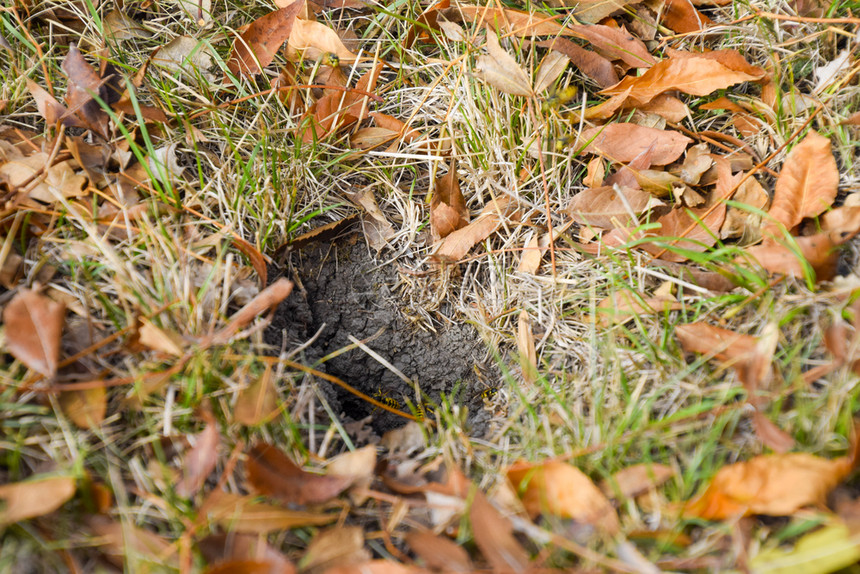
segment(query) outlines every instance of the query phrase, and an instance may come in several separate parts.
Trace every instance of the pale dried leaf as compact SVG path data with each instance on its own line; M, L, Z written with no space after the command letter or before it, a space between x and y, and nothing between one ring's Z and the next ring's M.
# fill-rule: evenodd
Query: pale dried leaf
M555 51L551 51L545 55L535 75L534 89L535 93L541 93L548 89L561 75L565 70L570 60L566 55Z
M534 337L528 313L523 309L518 316L518 330L517 339L519 358L521 368L524 380L530 384L535 383L538 377L536 351L535 346Z
M249 385L239 391L233 413L234 421L240 424L251 426L262 424L272 419L278 412L278 397L274 385L271 369L267 368L262 375Z
M145 318L142 318L140 327L138 331L139 337L139 342L147 348L174 356L181 357L184 353L184 344L180 336L174 333L168 333L155 325Z
M679 310L683 308L683 304L673 297L660 296L645 298L640 298L628 291L618 291L600 301L597 307L597 313L596 324L602 327L623 324L639 316L663 313L674 310Z
M461 260L471 248L491 235L501 224L503 219L511 213L517 204L505 196L492 202L488 203L478 216L466 226L453 232L441 241L438 248L434 253L435 257L441 260L452 262Z
M0 510L0 526L6 526L24 520L48 514L59 508L74 495L76 488L75 479L71 477L58 476L56 477L39 477L25 481L0 485L0 498L3 502L3 506Z
M613 474L611 478L601 481L599 486L602 492L608 497L629 498L634 498L658 487L675 475L675 470L671 467L665 465L653 463L642 463L627 467Z
M335 521L339 515L289 510L278 506L253 502L256 496L241 496L214 489L203 505L207 510L207 518L211 523L220 525L225 529L231 532L254 534L265 534L299 527L324 525Z
M200 490L207 478L215 468L218 458L218 448L220 444L220 435L217 423L213 415L207 410L203 410L203 419L206 423L205 429L196 436L196 442L185 457L183 466L184 470L183 477L177 485L175 490L178 495L184 497L190 497Z
M334 54L344 63L354 62L357 56L347 49L338 35L334 30L317 21L298 18L294 21L287 43L287 58L292 61L307 60L318 60L325 54L330 53Z
M90 389L66 391L59 394L58 401L63 412L75 425L83 429L93 429L98 427L104 420L107 410L107 392L105 387L95 387Z
M526 74L511 55L506 52L499 44L498 36L492 31L488 29L486 47L488 54L480 56L476 62L475 75L501 91L510 95L529 96L534 95L530 80Z
M65 305L35 291L30 289L21 289L3 309L3 320L6 338L5 344L6 350L32 370L36 371L49 378L56 374L59 359L61 338L65 320Z

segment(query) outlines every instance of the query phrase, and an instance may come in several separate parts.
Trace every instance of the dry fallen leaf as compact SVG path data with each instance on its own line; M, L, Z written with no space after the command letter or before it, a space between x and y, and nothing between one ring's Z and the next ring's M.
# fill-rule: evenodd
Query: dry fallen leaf
M594 24L619 11L629 4L638 3L639 0L565 0L561 5L568 5L574 7L573 15L578 21L587 23Z
M844 242L842 234L837 232L823 232L815 235L803 237L793 237L791 243L787 242L768 241L759 245L747 247L745 251L750 256L763 268L771 273L780 274L802 279L806 276L807 263L815 274L816 281L826 281L835 277L838 260L838 252L837 247Z
M677 90L692 95L703 96L739 83L757 80L764 76L764 72L752 74L733 69L715 59L708 58L701 54L696 54L689 58L672 57L656 64L638 77L628 76L616 85L599 93L613 96L629 90L628 99L638 105L646 104L659 95L670 90Z
M221 534L212 534L198 541L197 545L205 561L210 567L206 570L206 574L249 574L295 574L296 568L284 555L266 543L265 538L248 534L241 534L232 532Z
M721 239L732 238L738 238L741 245L748 245L759 240L761 236L761 215L753 210L765 210L770 200L768 193L754 177L750 176L736 191L731 200L749 207L749 209L733 206L727 206L726 217L720 230Z
M194 445L187 453L183 462L184 473L182 478L176 486L175 490L178 495L184 497L190 497L200 490L207 478L215 468L218 458L218 447L220 443L220 435L217 422L212 414L208 409L203 409L202 418L206 424L204 430L196 436L196 441Z
M639 189L633 189L616 185L584 190L575 195L568 206L567 211L575 221L581 224L602 229L610 229L620 225L624 225L656 206L662 205L662 202L653 197L650 193Z
M620 80L611 61L596 53L585 49L571 41L564 38L559 37L551 40L537 42L538 46L549 48L568 57L573 64L587 76L595 81L602 89L615 85Z
M74 495L76 489L74 477L39 477L25 481L0 485L0 498L3 502L3 506L0 510L0 528L13 523L47 514L59 508Z
M685 507L684 513L689 516L696 516L710 520L722 520L740 516L759 514L775 516L789 516L805 506L815 505L823 507L828 493L845 478L852 469L852 462L846 457L830 460L803 453L791 453L756 457L746 462L741 462L724 467L718 472L704 492Z
M586 40L610 59L615 60L620 60L632 68L650 67L655 64L655 60L641 40L628 32L623 26L619 28L600 25L575 25L569 27L576 36Z
M440 243L434 254L435 257L443 261L453 262L461 260L474 245L490 236L501 225L503 218L511 214L516 203L505 196L489 203L488 203L477 217L469 224L445 237Z
M601 490L607 497L634 498L658 487L675 475L675 470L671 467L665 465L653 463L642 463L627 467L613 474L611 478L601 481L599 486Z
M92 516L87 519L87 524L94 535L93 542L103 552L110 562L121 567L130 566L131 571L137 571L146 572L155 567L177 569L178 561L176 553L171 551L170 543L165 539L154 532L131 524L118 522L103 516Z
M89 129L107 139L109 117L94 96L106 101L107 97L103 81L85 59L75 44L71 44L67 55L63 62L62 67L69 81L65 98L69 113L73 115L76 121L66 123Z
M329 475L347 478L351 479L350 498L358 507L368 498L366 491L370 486L374 478L377 459L376 445L369 445L353 451L346 452L330 460L327 469Z
M340 92L335 93L331 91L327 93L310 107L302 118L305 125L301 128L302 140L307 143L327 137L336 132L368 117L369 97L361 92L374 92L382 66L376 65L362 76L356 84L354 91Z
M610 502L585 474L575 467L563 462L551 460L540 464L520 462L507 469L507 476L522 500L527 512L533 518L544 512L555 516L571 519L594 526L603 532L612 535L619 531L618 517Z
M334 30L317 21L297 18L294 22L287 44L287 57L292 61L308 60L313 61L320 59L324 54L329 53L335 54L341 62L346 63L354 62L357 56L347 49L338 35Z
M337 514L326 514L291 510L269 504L254 502L255 495L243 496L214 489L201 507L207 510L206 519L213 524L217 524L230 532L253 534L265 534L300 527L325 525L337 520Z
M351 485L354 477L331 476L314 474L304 471L294 463L279 449L275 446L261 443L253 447L249 453L246 466L249 485L260 494L267 495L287 503L300 504L320 504L335 497Z
M579 135L579 145L587 144L584 150L587 153L595 153L603 155L615 162L624 163L631 162L643 153L650 153L650 164L660 166L669 164L678 159L692 140L678 132L645 127L630 123L614 123L584 130Z
M606 327L623 324L641 315L650 315L683 309L683 304L672 296L666 295L640 299L629 291L618 291L601 301L597 306L596 324L602 327Z
M446 19L452 22L467 22L474 23L477 28L489 26L494 29L498 29L509 23L509 29L504 31L520 37L574 35L570 30L559 22L559 18L553 19L542 13L497 8L490 6L478 6L461 4L443 11L442 13Z
M486 47L488 54L479 56L475 66L475 75L501 91L510 95L530 96L534 94L529 78L513 57L500 46L497 34L488 28Z
M157 351L176 357L181 357L184 353L184 344L180 336L175 333L169 333L153 324L148 318L141 318L141 325L138 331L139 339L139 343L145 347Z
M689 0L667 0L663 6L662 17L662 23L670 29L680 34L696 32L705 28L714 23L706 16L699 12Z
M513 529L509 521L503 517L489 501L481 490L476 490L473 494L472 502L469 513L474 541L495 572L512 573L520 574L527 571L529 564L529 555L513 534Z
M338 526L327 530L320 531L310 542L305 554L298 564L298 568L305 574L321 574L328 569L344 565L359 564L370 560L372 556L369 551L364 548L364 532L361 526Z
M65 305L30 289L21 289L3 309L3 321L5 329L5 343L7 351L31 369L49 378L56 374L60 351L60 344L65 318Z
M271 368L267 368L254 382L239 391L233 411L233 418L236 423L251 426L260 425L272 419L278 412L278 397L274 385L272 372Z
M297 16L304 2L295 2L289 6L269 13L255 20L235 42L227 63L228 69L235 75L253 76L259 73L273 61L275 55L281 47L290 37Z
M460 545L448 539L423 530L413 530L406 535L406 542L424 563L429 568L435 570L460 573L465 574L473 571L473 565L466 550Z
M779 223L790 231L805 218L817 216L826 210L834 201L838 190L839 171L831 150L830 140L814 131L810 131L806 137L792 149L786 158L774 188L773 202L768 213L770 217L764 224L763 234L778 238L782 237Z
M537 363L534 336L528 314L524 309L519 313L517 337L519 360L524 380L529 384L533 384L537 380L538 376Z
M750 335L739 333L702 322L698 322L685 325L679 325L675 327L675 333L685 351L711 355L720 361L737 364L748 359L757 346L757 339Z
M26 81L28 88L36 104L38 111L42 117L49 126L55 126L60 119L66 114L66 107L54 98L50 93L27 77Z
M80 428L85 429L93 429L98 427L104 420L107 410L107 390L103 387L96 387L89 389L65 391L59 394L58 400L61 408L66 416Z
M436 186L431 200L430 211L430 220L432 235L437 240L446 237L451 233L466 226L469 221L469 215L464 198L460 189L455 160L452 160L446 175L436 179Z

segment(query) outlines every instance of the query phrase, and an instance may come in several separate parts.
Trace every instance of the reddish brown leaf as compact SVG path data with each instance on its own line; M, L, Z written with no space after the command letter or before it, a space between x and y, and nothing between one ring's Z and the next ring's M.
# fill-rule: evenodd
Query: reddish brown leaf
M443 15L452 22L467 22L474 23L477 28L489 26L496 30L504 30L520 37L541 36L569 36L573 34L569 29L558 22L558 17L554 18L541 13L520 11L509 9L501 9L489 6L460 5L443 11Z
M381 65L377 65L361 77L357 83L355 91L341 92L328 92L308 109L303 118L305 125L302 129L302 140L307 143L325 138L336 132L368 117L368 110L369 98L360 92L371 92L375 89L377 80L381 69Z
M662 204L649 193L638 189L613 186L605 186L598 188L584 190L575 195L568 206L567 211L575 221L581 224L603 229L611 229L620 225L626 225L634 218L649 210L652 206Z
M756 457L748 461L726 466L718 472L705 492L687 505L683 513L689 516L696 516L710 520L719 520L755 514L778 516L789 516L805 506L814 505L823 506L828 493L845 478L852 469L852 462L846 457L830 460L803 453L792 453Z
M630 162L645 152L650 152L650 165L666 165L678 159L692 140L678 132L645 127L630 123L614 123L608 125L590 128L582 131L579 136L579 142L589 142L584 151L603 155L615 162L622 163Z
M713 22L706 16L698 12L690 0L667 0L664 5L662 16L662 22L665 26L678 33L689 33L701 30L713 24Z
M184 458L184 472L183 477L176 487L176 493L183 497L190 497L200 490L206 479L215 468L218 458L218 447L220 443L220 436L217 423L212 413L207 410L202 410L202 417L206 424L205 429L197 435L196 442Z
M348 487L353 481L353 477L330 476L307 473L296 465L279 449L272 445L258 444L248 453L247 470L249 483L259 493L276 498L286 503L305 504L319 504L334 498Z
M69 114L73 114L79 121L71 121L68 125L82 126L94 132L103 137L107 138L109 117L93 96L99 96L104 100L103 82L96 71L87 62L75 44L71 44L67 55L62 64L62 68L69 80L68 87L65 98Z
M630 4L638 3L638 0L566 0L562 2L562 6L574 6L573 16L579 21L586 23L594 24L619 11L626 6Z
M227 343L234 335L264 312L274 308L282 301L287 298L292 291L293 283L285 278L281 277L261 291L249 302L231 316L228 324L214 334L201 341L200 346L218 345Z
M364 532L360 526L339 526L326 530L320 531L311 541L304 556L298 565L304 574L320 574L328 569L340 566L365 563L371 559L371 553L364 548Z
M446 538L434 534L428 531L421 531L415 530L406 535L406 542L424 563L429 568L434 570L463 573L469 573L473 571L473 566L467 552L458 544Z
M860 112L855 112L846 119L841 122L840 121L841 125L860 126Z
M28 78L26 80L28 88L35 101L38 111L48 125L52 126L56 125L59 120L64 117L67 111L65 106L59 102L48 92L33 81Z
M775 221L767 221L764 226L764 234L779 238L782 237L778 223L791 231L804 218L817 216L826 210L833 202L837 194L839 179L839 171L831 150L830 140L811 130L806 137L791 150L784 163L775 186L773 202L768 214Z
M121 567L131 564L134 571L140 567L145 571L156 565L161 568L178 569L178 562L176 553L172 551L169 542L154 532L136 526L132 524L126 524L111 520L102 516L91 516L87 522L94 535L94 542L112 563Z
M716 50L703 52L690 52L668 48L667 53L670 58L683 59L696 59L703 58L709 60L717 61L728 69L744 73L753 77L756 81L761 79L767 74L763 68L750 64L737 50L729 49Z
M540 464L518 463L507 469L507 476L521 498L528 513L533 519L543 512L563 518L570 518L579 522L592 525L609 534L616 534L619 530L618 517L610 502L585 474L575 467L563 462L551 460Z
M634 498L654 489L661 485L675 475L675 470L668 466L660 464L642 463L625 468L612 475L611 479L602 480L599 486L602 492L609 497Z
M237 533L232 531L227 534L212 534L199 541L197 545L207 563L213 565L205 573L219 572L218 568L223 568L220 574L226 574L230 572L242 573L241 564L248 564L249 571L264 574L294 574L296 570L295 566L282 554L267 544L263 537Z
M692 95L703 96L739 83L756 80L764 75L754 75L733 69L716 60L698 54L688 58L674 57L658 62L639 77L628 76L616 85L601 92L601 94L614 95L630 90L628 98L634 105L644 105L659 95L670 90L677 90Z
M576 36L586 40L612 60L620 60L634 68L650 67L656 63L643 42L628 32L623 26L619 28L600 25L592 25L588 26L576 25L569 27Z
M22 482L0 485L0 498L3 502L3 506L0 510L0 526L4 527L13 523L51 513L60 507L74 495L76 489L74 477L40 477Z
M762 444L770 448L777 453L786 453L794 447L795 443L793 438L778 427L762 413L756 409L753 414L752 422L755 432Z
M469 513L474 540L481 552L496 572L515 573L523 573L527 571L529 566L529 555L513 535L513 529L509 521L503 517L487 499L483 492L475 490Z
M714 326L701 322L676 326L675 331L685 351L711 355L720 361L736 363L747 360L750 354L756 348L757 338Z
M835 276L838 259L838 252L836 248L843 242L841 234L824 232L815 235L804 237L794 237L793 241L796 245L796 249L787 243L772 241L746 248L746 252L756 260L762 268L771 273L801 278L805 278L805 268L804 261L808 263L814 272L817 281L831 280Z
M290 5L265 15L255 20L235 42L227 63L229 70L235 75L255 76L271 63L275 55L290 36L296 17L303 6L303 2L295 2Z
M31 289L21 289L3 309L3 319L5 330L7 351L28 367L50 378L56 374L60 351L60 344L65 318L65 306Z
M428 29L439 30L438 17L440 13L450 7L450 0L442 0L427 8L415 21L415 22L410 28L403 42L404 47L410 49L418 39L425 40L429 38Z
M455 231L443 239L434 255L438 259L451 262L460 261L473 246L490 236L501 224L504 218L511 214L516 204L506 196L487 204L478 216L470 223L464 227Z
M208 497L204 505L207 511L206 518L214 524L218 524L230 532L253 534L264 534L307 526L318 526L334 522L337 518L337 514L327 514L290 510L272 505L253 502L255 496L240 496L215 489Z
M437 178L435 190L431 200L430 211L430 217L431 229L434 239L444 238L453 232L466 226L469 220L469 215L464 198L461 192L455 163L453 159L445 176Z
M573 64L587 76L594 80L601 88L606 88L616 84L619 80L618 76L612 63L606 58L594 52L586 50L573 42L564 38L559 37L552 40L545 40L537 43L538 46L549 48L567 56Z

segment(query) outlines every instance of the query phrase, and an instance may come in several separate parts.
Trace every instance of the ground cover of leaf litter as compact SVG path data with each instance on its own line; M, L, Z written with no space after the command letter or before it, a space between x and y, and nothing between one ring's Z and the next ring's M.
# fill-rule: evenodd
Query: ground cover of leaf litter
M771 5L720 0L605 0L523 5L336 0L253 4L145 0L133 3L21 2L0 10L0 191L3 201L0 265L3 359L0 398L0 572L399 572L666 571L832 572L856 567L860 557L857 487L858 277L858 9L848 1L789 0Z

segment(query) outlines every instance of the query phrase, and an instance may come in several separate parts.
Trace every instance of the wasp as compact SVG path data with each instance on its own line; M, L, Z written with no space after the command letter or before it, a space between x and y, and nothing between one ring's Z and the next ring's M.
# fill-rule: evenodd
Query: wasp
M400 402L395 398L390 396L389 394L378 387L376 391L371 397L385 405L391 408L399 410L401 406ZM380 410L378 406L375 406L373 410L375 411Z
M567 104L575 98L578 92L577 86L573 85L562 88L557 88L552 90L544 101L542 107L544 112L560 108Z
M434 407L426 403L421 403L414 406L417 420L424 420L427 416L434 417L436 412Z

